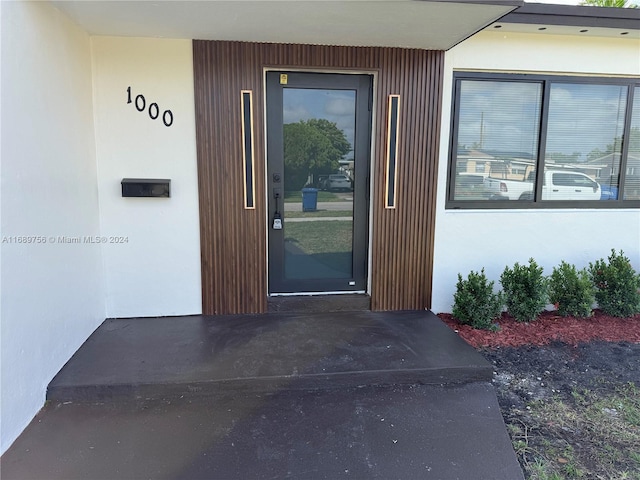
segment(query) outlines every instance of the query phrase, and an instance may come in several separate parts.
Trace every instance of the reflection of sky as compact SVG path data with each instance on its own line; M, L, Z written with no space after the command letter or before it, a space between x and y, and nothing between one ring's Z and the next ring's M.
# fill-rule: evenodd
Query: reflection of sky
M611 85L563 84L553 84L551 90L551 99L549 111L547 145L546 152L559 152L567 154L579 151L581 160L585 160L588 153L597 148L604 152L608 144L613 144L614 138L622 136L624 122L627 87Z
M640 129L640 92L636 87L632 108L632 114L631 125L630 125L632 129ZM631 142L630 144L629 153L632 153L637 156L640 154L640 147L639 142Z
M335 123L339 129L343 131L348 141L353 146L355 130L355 108L356 94L355 90L337 90L315 89L285 88L283 95L283 119L285 124L298 122L302 120L317 119L323 118Z
M458 143L468 148L482 144L483 149L493 151L536 153L541 99L541 83L482 81L462 81ZM585 160L588 153L597 148L604 151L623 130L627 87L622 86L554 83L551 89L551 100L549 110L546 151L550 153L574 154L580 152L579 160Z
M470 148L474 145L479 146L486 150L510 152L520 152L536 155L541 97L541 85L536 83L481 81L463 81L461 93L460 123L458 143Z

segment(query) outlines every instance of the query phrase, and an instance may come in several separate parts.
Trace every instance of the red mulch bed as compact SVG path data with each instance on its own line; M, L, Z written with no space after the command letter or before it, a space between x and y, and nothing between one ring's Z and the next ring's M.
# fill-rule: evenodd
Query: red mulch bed
M496 332L475 329L467 325L462 325L449 314L437 314L445 323L454 330L468 343L474 347L486 347L493 348L506 346L515 347L526 345L544 345L557 340L574 346L594 340L599 340L615 342L620 341L626 341L632 343L640 343L640 314L629 318L618 318L609 316L596 309L593 317L586 319L577 319L573 317L561 317L554 311L546 311L541 314L536 321L529 323L521 323L504 313L498 323L500 330Z

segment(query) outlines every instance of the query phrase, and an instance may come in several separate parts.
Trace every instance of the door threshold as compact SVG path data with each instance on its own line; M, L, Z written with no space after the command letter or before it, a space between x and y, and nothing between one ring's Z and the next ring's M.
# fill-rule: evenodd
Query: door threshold
M268 312L295 313L318 313L344 311L366 311L371 309L371 297L363 292L352 292L320 293L316 293L276 295L271 295L267 300Z
M313 296L336 295L363 295L367 292L363 290L361 291L340 291L318 292L293 292L277 293L273 293L269 294L269 297L282 297L305 296Z

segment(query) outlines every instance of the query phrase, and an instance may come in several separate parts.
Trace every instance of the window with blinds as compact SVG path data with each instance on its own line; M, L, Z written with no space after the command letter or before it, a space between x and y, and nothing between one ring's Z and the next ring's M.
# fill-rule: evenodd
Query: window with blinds
M627 145L626 160L624 172L624 192L623 196L624 200L633 200L640 201L640 86L636 86L632 104L632 111Z
M640 207L640 79L617 79L509 74L465 73L459 72L454 75L454 92L447 208L526 208L579 207Z

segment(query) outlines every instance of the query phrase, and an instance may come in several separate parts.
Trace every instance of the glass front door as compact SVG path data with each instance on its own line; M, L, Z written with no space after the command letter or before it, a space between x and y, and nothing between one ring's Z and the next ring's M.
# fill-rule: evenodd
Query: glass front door
M269 293L361 291L366 289L368 217L368 196L370 152L371 98L371 76L365 75L322 74L293 72L267 72L267 148L269 208Z

